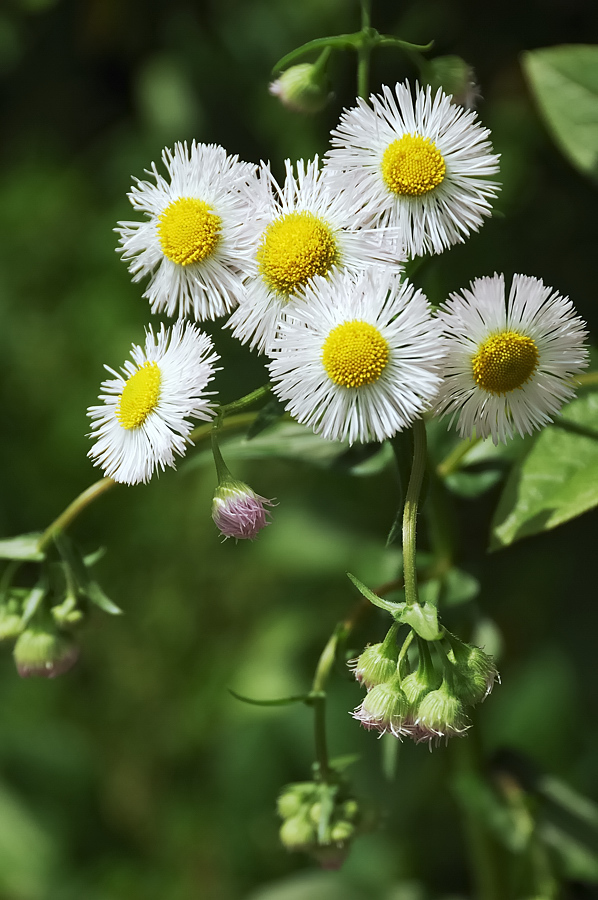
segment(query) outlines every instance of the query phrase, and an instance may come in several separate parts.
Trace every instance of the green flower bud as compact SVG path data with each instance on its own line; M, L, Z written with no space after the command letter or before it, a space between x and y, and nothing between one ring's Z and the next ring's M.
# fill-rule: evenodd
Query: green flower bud
M478 647L470 646L466 654L456 654L456 690L463 704L472 706L482 701L492 690L495 680L500 678L498 672L491 657Z
M285 847L290 850L307 850L317 845L317 831L314 825L303 815L296 815L286 820L282 825L279 832L280 840Z
M78 658L79 650L76 644L66 635L50 628L37 625L30 625L19 637L15 645L13 653L18 673L22 677L39 676L49 678L53 678L66 672L73 667Z
M291 67L284 71L277 80L270 85L269 90L272 95L277 96L286 107L296 112L312 114L321 111L327 104L331 96L329 79L321 67L311 64L300 64Z
M431 86L433 91L440 88L447 94L452 95L453 103L460 105L467 109L474 109L480 97L479 85L476 83L474 70L461 57L454 55L439 56L428 62L426 66L426 77Z
M340 820L333 825L331 831L331 840L335 843L345 843L351 840L355 835L355 826L348 821Z
M425 695L418 707L414 725L411 736L417 743L426 741L430 742L439 738L462 734L466 731L469 726L460 700L453 692L444 679L441 686Z
M404 727L409 711L409 704L401 688L399 679L396 675L391 681L377 685L370 690L359 707L355 709L353 715L365 728L378 730L381 734L391 732L395 737L399 737L407 732Z
M61 604L52 607L51 612L55 622L60 627L79 624L84 619L83 611L77 607L77 598L72 595L68 595Z
M340 814L343 819L352 822L356 821L359 817L360 811L358 802L354 799L350 799L341 804L340 809Z
M364 684L368 690L376 685L390 681L396 673L398 652L397 647L393 657L385 654L383 642L367 646L358 658L350 661L348 665L359 682Z
M10 640L18 637L23 630L22 618L20 611L20 605L13 600L9 600L6 604L0 606L0 641L5 640Z
M315 786L313 782L306 782L304 783L297 783L288 785L284 788L277 801L277 811L281 818L286 819L292 818L306 809L315 793Z

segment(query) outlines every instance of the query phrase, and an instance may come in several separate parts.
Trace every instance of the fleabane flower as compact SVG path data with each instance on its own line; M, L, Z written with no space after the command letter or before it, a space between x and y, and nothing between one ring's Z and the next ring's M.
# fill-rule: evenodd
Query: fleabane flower
M231 478L223 481L217 486L212 505L212 519L223 537L232 537L236 539L255 539L261 530L269 524L270 513L265 507L274 505L274 501L265 498L259 495L243 482Z
M473 280L471 288L455 294L439 309L438 318L443 328L447 349L444 377L435 412L452 414L451 423L456 417L458 430L462 437L491 437L495 444L513 437L515 432L523 436L549 423L564 403L574 395L573 377L587 364L586 334L585 323L576 314L571 301L533 277L515 275L508 295L506 297L504 275L496 275Z
M214 415L205 388L213 377L218 356L214 351L211 339L191 323L178 322L168 329L163 325L156 336L149 326L146 335L145 348L134 345L131 352L133 362L126 361L121 374L106 366L115 377L102 383L100 397L104 405L90 407L88 413L93 422L90 436L95 442L88 455L115 481L130 484L148 481L157 467L175 466L175 454L184 455L192 425L189 418L207 421Z
M332 190L328 176L320 167L317 157L310 162L298 161L295 174L290 160L285 161L286 177L282 187L276 182L267 166L262 164L259 180L260 190L257 210L264 223L257 244L255 258L257 269L256 276L247 279L245 295L227 323L236 338L263 353L274 336L281 316L294 314L295 308L303 305L306 288L317 276L328 279L341 270L356 273L368 268L390 268L400 272L404 253L402 239L397 228L360 227L355 223L361 201L349 192Z
M148 297L153 313L163 311L172 316L190 316L199 321L215 318L229 312L236 306L243 291L243 278L254 269L253 255L256 233L256 217L252 202L256 167L228 155L222 146L192 143L190 147L178 142L173 150L165 149L161 157L168 176L163 177L152 162L150 174L155 182L137 180L128 196L135 210L145 214L146 220L120 222L115 230L120 234L121 252L135 281L151 275L144 297Z
M360 98L357 106L344 112L337 128L332 133L332 149L327 154L326 165L336 185L361 198L362 206L361 217L399 226L404 235L407 252L410 257L427 253L440 253L479 229L485 216L491 213L490 201L496 194L498 185L487 178L498 171L498 156L493 153L488 131L478 123L476 113L450 103L452 98L439 89L433 96L430 88L416 88L415 99L407 83L396 85L394 92L385 85L381 95L370 95L370 105Z
M328 279L317 278L305 289L303 302L294 307L293 316L282 322L270 350L272 358L269 367L274 391L294 418L328 439L352 442L383 441L409 426L434 400L441 381L438 373L443 356L443 344L438 323L431 315L428 303L423 293L391 273L373 270L353 278L350 273L336 274Z

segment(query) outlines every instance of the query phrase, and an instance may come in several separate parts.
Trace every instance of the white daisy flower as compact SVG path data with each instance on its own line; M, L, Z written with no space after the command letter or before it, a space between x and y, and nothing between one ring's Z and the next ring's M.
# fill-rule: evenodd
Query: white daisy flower
M549 423L564 403L574 395L573 376L587 365L586 334L585 324L576 314L571 301L533 277L515 275L508 298L505 294L504 275L497 274L472 281L470 289L454 294L437 312L447 343L444 379L435 411L442 414L452 413L451 423L458 416L457 427L462 437L492 437L494 444L512 438L515 432L523 436Z
M389 272L372 270L355 277L343 272L328 279L317 277L305 290L305 300L281 326L271 349L272 361L269 365L274 391L286 404L287 410L301 423L308 425L328 439L354 441L383 441L411 424L434 400L441 381L438 372L444 351L438 324L432 317L426 297L410 284Z
M212 380L218 355L214 352L211 339L194 325L180 320L167 330L163 324L157 336L148 327L144 349L134 344L131 353L133 362L126 361L121 374L106 366L115 377L102 383L100 397L104 405L90 407L88 413L93 423L92 438L96 441L88 455L115 481L130 484L149 481L156 467L175 466L175 453L184 456L192 426L187 417L209 421L215 415L207 398L206 385Z
M228 155L223 147L192 143L189 149L186 144L176 143L174 150L164 149L162 159L169 178L162 177L153 163L150 172L156 183L138 180L128 195L134 208L147 216L146 221L120 222L115 230L120 234L121 252L136 282L151 273L151 277L144 295L150 302L153 313L164 311L169 315L192 316L199 321L215 318L229 312L236 306L243 291L242 280L255 266L253 258L257 227L252 202L256 167Z
M346 192L331 190L328 177L319 166L318 157L306 164L302 160L298 162L296 178L291 161L285 160L286 176L283 187L278 186L267 165L262 164L259 182L261 194L259 208L265 220L256 253L257 275L247 281L245 296L227 324L238 339L263 353L274 336L282 314L294 315L294 307L302 304L305 288L316 275L327 279L340 270L358 272L373 266L389 267L398 272L402 267L399 261L406 257L398 228L360 228L354 224L360 203Z
M439 89L433 98L430 88L417 88L415 102L407 83L395 85L395 94L385 85L382 95L370 96L371 106L359 98L357 107L345 111L336 130L332 132L332 148L327 154L326 166L338 188L344 188L362 199L362 216L400 227L405 237L408 256L439 253L478 229L491 211L489 200L495 196L498 186L487 178L498 171L498 156L492 152L488 130L481 127L474 111L468 111L451 103L451 99Z

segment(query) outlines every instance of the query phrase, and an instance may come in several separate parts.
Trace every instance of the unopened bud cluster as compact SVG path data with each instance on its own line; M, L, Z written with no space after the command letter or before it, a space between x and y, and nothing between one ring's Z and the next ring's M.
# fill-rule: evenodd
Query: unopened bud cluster
M341 866L347 855L352 841L360 831L363 817L358 803L347 791L344 785L332 785L315 782L305 782L287 785L277 800L277 811L283 821L280 830L281 843L289 850L306 852L315 857L323 868L335 869Z
M354 711L353 715L365 728L383 733L390 733L399 738L406 736L418 743L436 741L465 733L469 726L466 710L482 701L492 689L498 673L491 657L478 647L463 643L447 633L440 641L428 642L417 638L418 654L411 664L406 653L400 660L396 637L397 626L393 625L383 642L366 647L362 654L349 664L358 680L366 686L368 692L362 703Z
M78 659L79 649L69 632L69 627L79 622L83 617L83 613L77 606L75 598L67 597L61 604L51 608L50 612L43 610L28 620L26 613L27 604L32 592L15 588L0 606L0 641L15 641L13 655L18 674L22 677L38 676L48 678L54 678L70 670Z

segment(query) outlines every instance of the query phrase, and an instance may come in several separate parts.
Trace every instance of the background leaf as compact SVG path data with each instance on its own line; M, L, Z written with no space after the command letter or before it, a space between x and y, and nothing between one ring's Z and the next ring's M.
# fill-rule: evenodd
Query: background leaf
M560 148L567 157L580 171L598 181L598 46L578 44L543 48L522 54L523 66L542 114Z

